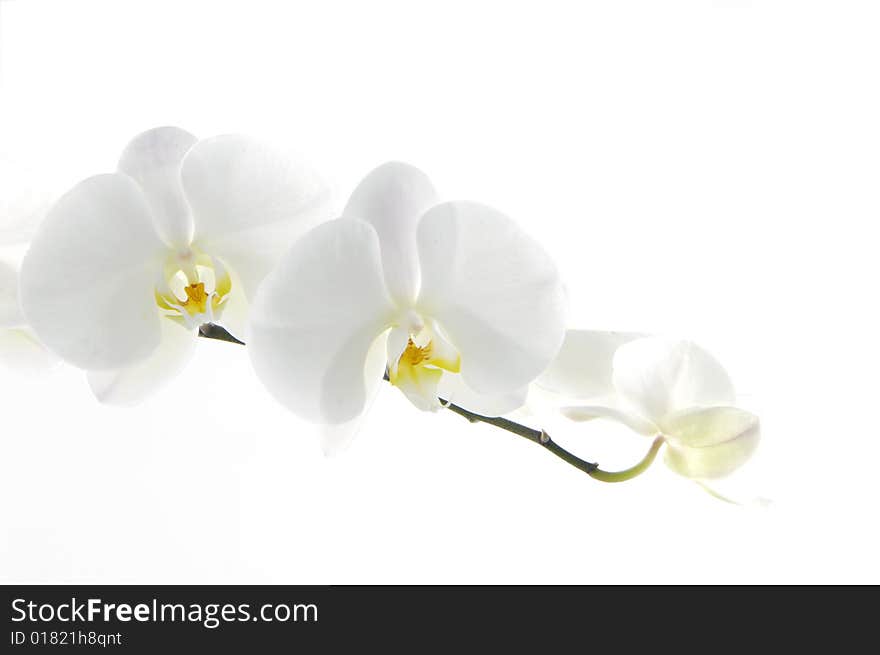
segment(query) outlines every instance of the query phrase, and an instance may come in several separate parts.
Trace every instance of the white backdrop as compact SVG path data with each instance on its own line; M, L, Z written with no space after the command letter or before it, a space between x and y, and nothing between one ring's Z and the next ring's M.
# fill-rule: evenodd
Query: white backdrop
M338 206L365 173L389 158L410 161L429 173L445 197L480 200L511 214L555 256L570 288L572 327L650 331L691 338L708 348L728 367L746 407L762 416L764 440L737 493L773 500L769 507L737 507L721 503L659 465L640 479L616 486L597 483L522 439L445 414L420 414L393 388L385 388L351 450L333 460L322 456L313 430L277 405L253 376L244 348L203 342L192 365L163 392L134 410L102 407L93 399L81 372L63 366L46 380L24 380L0 369L0 580L8 582L397 582L878 582L878 367L877 221L880 216L880 10L872 2L435 2L46 2L15 0L0 5L0 133L4 150L22 162L2 185L76 179L111 169L128 138L155 125L176 124L202 136L237 131L283 140L306 154L338 190ZM552 434L580 454L613 469L633 463L649 444L611 426L558 423Z

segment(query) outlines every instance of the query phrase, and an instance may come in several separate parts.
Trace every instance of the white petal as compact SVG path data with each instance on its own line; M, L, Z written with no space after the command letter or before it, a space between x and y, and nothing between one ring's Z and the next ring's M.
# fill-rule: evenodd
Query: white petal
M708 353L691 342L670 340L662 337L648 337L622 345L615 354L613 365L613 384L625 401L633 405L639 413L655 422L659 422L670 413L694 407L734 403L735 395L730 379L719 363Z
M400 358L407 346L410 336L408 329L399 327L395 327L390 330L387 339L386 353L387 361L387 369L392 375L396 374Z
M354 418L344 423L321 426L321 443L324 454L328 456L336 456L347 450L362 426L364 418L368 413L380 390L386 365L386 336L383 334L376 338L368 352L364 369L364 384L366 391L366 401L363 411Z
M132 405L140 402L159 389L179 373L190 360L194 351L196 340L195 333L168 319L163 319L161 323L162 329L162 337L159 345L148 358L136 364L119 370L95 371L88 371L88 381L96 397L103 403L122 406Z
M436 203L436 193L428 177L415 167L399 162L389 162L373 170L355 189L343 213L345 217L357 218L371 223L379 235L385 279L393 298L403 305L415 301L420 279L418 256L416 245L416 227L421 216Z
M561 349L551 364L536 380L536 384L544 389L570 398L593 399L614 395L615 391L612 381L612 364L615 352L622 345L645 335L634 333L580 330L568 330Z
M320 221L327 218L329 196L324 185L312 171L271 147L243 136L227 135L203 140L194 146L184 159L181 174L185 194L193 213L195 224L194 244L208 255L219 257L236 272L244 286L247 297L252 298L257 286L296 239Z
M428 211L419 224L417 235L422 274L422 286L418 302L419 311L434 318L461 355L461 374L468 387L481 394L505 394L526 386L548 366L560 348L564 337L565 295L555 264L543 249L508 218L493 209L473 203L457 202L438 205Z
M239 277L234 271L228 270L232 280L232 287L222 307L220 318L216 322L223 327L231 334L240 340L247 341L247 334L246 330L250 306Z
M609 419L620 423L640 434L647 436L653 436L659 432L659 427L655 424L629 409L619 406L614 398L606 398L603 404L564 407L560 409L561 413L568 418L575 421L587 421L602 418ZM599 403L603 399L597 399Z
M160 342L159 316L153 293L165 246L155 232L149 210L140 188L126 175L110 174L86 179L58 201L40 227L22 264L20 287L22 308L30 326L47 346L72 364L87 369L120 368L147 357Z
M664 435L677 444L694 448L712 447L739 438L744 435L757 432L759 425L758 417L744 410L730 406L718 406L690 409L670 415L662 422L661 427Z
M760 438L759 422L757 417L743 410L733 407L710 407L680 412L667 418L661 426L668 443L666 458L667 465L680 475L695 479L710 479L725 476L746 462L756 449Z
M142 188L152 211L158 233L171 247L184 248L191 242L193 233L193 221L189 207L184 196L180 178L181 164L186 153L197 141L196 137L180 128L172 127L161 127L144 132L133 139L124 150L118 165L118 170L133 178Z
M287 407L308 420L333 424L347 422L361 413L367 400L363 374L367 354L374 340L390 326L395 310L388 296L382 275L378 236L371 225L358 220L340 219L318 227L298 241L261 285L252 308L248 348L257 374L272 394Z
M0 329L0 367L10 368L19 373L40 375L48 371L57 364L57 358L44 347L27 329L19 328L12 329Z
M438 387L438 393L442 399L481 416L494 417L505 415L523 406L528 394L528 387L523 387L509 392L497 394L479 394L468 387L460 375L448 372L444 372Z
M18 289L18 273L10 266L4 262L0 261L0 329L18 327L25 324L25 320L20 307Z

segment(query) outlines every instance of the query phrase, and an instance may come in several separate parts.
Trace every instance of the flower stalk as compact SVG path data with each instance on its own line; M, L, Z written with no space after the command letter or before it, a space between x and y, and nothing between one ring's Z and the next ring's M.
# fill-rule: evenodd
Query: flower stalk
M598 463L588 461L578 457L555 442L547 432L529 427L501 417L488 417L479 415L440 398L441 404L447 409L473 423L482 423L496 427L532 441L562 460L598 481L612 483L627 481L636 477L648 469L653 462L664 441L663 436L658 436L643 459L633 466L621 471L607 471L600 469ZM242 345L246 344L230 334L221 326L214 324L205 324L199 328L199 337ZM388 380L387 371L384 380Z
M618 472L608 472L597 469L590 473L591 477L603 482L614 483L628 481L644 473L651 465L654 461L660 449L665 442L664 436L657 436L653 442L649 450L641 461L629 468Z

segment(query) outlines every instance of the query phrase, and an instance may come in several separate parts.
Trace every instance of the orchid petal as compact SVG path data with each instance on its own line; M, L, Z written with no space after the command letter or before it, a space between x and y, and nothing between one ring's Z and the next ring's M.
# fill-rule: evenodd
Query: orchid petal
M326 219L328 195L323 183L310 170L273 148L246 137L235 135L226 135L200 141L187 154L182 164L181 177L185 195L192 210L195 223L194 243L201 250L223 260L238 275L248 298L252 298L260 282L294 241L321 220Z
M355 417L344 423L336 424L326 424L321 426L321 444L324 454L330 458L346 451L362 427L364 419L379 393L383 380L386 364L386 338L383 334L375 339L368 352L364 369L364 381L366 401L363 410Z
M227 330L230 334L243 341L247 341L247 323L250 310L250 306L239 277L234 271L228 271L232 280L231 289L222 305L222 310L219 318L216 322Z
M735 407L710 407L695 409L677 413L667 418L661 425L668 444L665 460L670 468L681 475L694 479L709 479L723 477L738 468L749 459L757 447L760 437L760 428L758 418L750 413Z
M389 331L386 348L387 366L390 375L396 375L398 368L400 358L407 346L410 338L409 332L406 328L394 327Z
M363 374L367 355L375 339L391 325L395 309L389 297L383 280L378 236L371 225L357 220L339 219L318 227L298 241L263 283L253 303L248 348L257 374L268 389L280 402L307 420L335 424L347 422L363 411L368 397Z
M418 255L416 244L416 227L420 218L436 201L436 193L428 177L415 167L399 162L389 162L373 170L355 189L343 213L344 217L361 219L372 224L379 236L385 280L392 297L400 304L409 304L415 300L420 279Z
M100 402L121 406L134 405L157 391L180 372L190 360L195 350L196 337L193 332L170 320L164 319L161 323L162 338L159 345L148 358L130 366L118 370L88 371L88 380L93 392Z
M569 398L588 399L595 399L614 395L615 391L612 379L612 364L615 352L622 345L644 336L636 333L580 330L567 330L561 349L550 365L536 380L536 384L543 389Z
M693 407L729 404L734 403L735 395L730 378L718 362L706 351L690 342L675 341L660 337L648 337L622 345L616 352L613 362L613 383L621 397L647 418L658 423L668 414Z
M564 407L560 409L561 414L574 421L586 421L603 418L613 420L626 426L641 435L652 436L659 432L658 426L633 411L616 405L616 399L606 399L604 404Z
M29 324L44 343L64 359L81 368L90 369L121 368L145 358L158 346L160 338L159 316L154 299L154 289L164 247L155 231L150 210L138 185L129 177L118 173L88 178L63 196L49 213L37 232L22 265L20 284L22 308Z
M182 161L189 150L197 141L196 137L180 128L172 127L160 127L145 132L135 137L125 148L118 164L118 170L135 180L141 187L151 209L158 233L168 245L174 248L185 248L191 243L193 232L193 221L189 207L183 193L180 175Z
M504 215L486 206L467 202L439 204L426 213L418 227L417 236L422 275L422 285L418 303L419 311L434 318L461 356L461 376L468 387L479 394L505 394L526 386L548 366L560 348L564 337L565 295L555 264L543 249Z

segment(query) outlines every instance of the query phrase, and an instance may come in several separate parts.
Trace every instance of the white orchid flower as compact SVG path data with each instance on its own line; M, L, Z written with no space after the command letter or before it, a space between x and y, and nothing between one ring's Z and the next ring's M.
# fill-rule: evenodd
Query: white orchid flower
M371 172L355 190L341 218L316 228L296 243L262 285L253 306L248 346L256 372L272 394L292 411L313 422L335 425L358 419L387 370L389 378L419 409L434 410L441 406L438 396L483 415L498 416L523 404L528 385L552 360L563 340L565 295L554 263L544 250L505 216L491 208L471 202L439 202L433 186L422 172L406 164L388 163Z
M618 421L645 435L662 436L666 443L665 462L675 472L690 479L703 480L723 477L740 467L753 453L759 441L759 422L756 416L735 406L735 392L728 374L708 352L690 342L629 334L572 330L568 332L558 356L535 384L540 388L573 400L578 404L562 408L563 414L576 421L604 417Z
M327 195L317 177L275 151L244 137L230 135L201 140L178 128L163 127L138 135L124 150L116 172L85 179L57 201L39 227L22 265L20 298L26 319L41 340L64 360L89 372L89 382L100 400L124 405L142 399L183 367L192 351L199 326L206 323L220 323L233 334L242 336L246 309L255 289L285 247L321 217Z
M28 326L20 307L18 289L19 284L18 273L14 267L6 262L0 260L0 367L7 368L27 374L37 374L46 372L56 364L57 360L39 341Z

